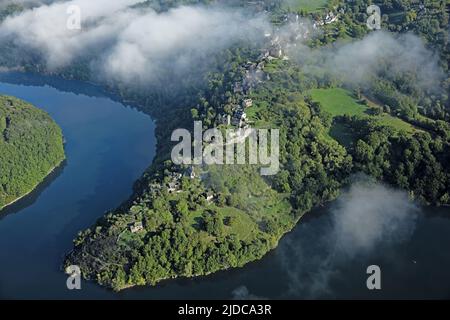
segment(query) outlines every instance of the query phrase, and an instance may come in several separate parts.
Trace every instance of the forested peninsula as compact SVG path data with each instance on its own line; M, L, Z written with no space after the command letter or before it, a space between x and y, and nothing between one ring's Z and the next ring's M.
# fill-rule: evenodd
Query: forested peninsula
M34 190L65 158L62 131L47 113L19 99L8 96L0 96L0 210L16 201Z
M168 99L161 110L155 111L155 101L165 101L138 94L132 94L136 102L158 120L157 136L160 142L155 162L135 186L135 195L126 203L99 220L95 226L80 233L65 263L79 265L85 277L118 291L135 285L154 285L164 279L205 275L218 271L242 266L263 256L277 245L281 237L292 229L305 212L337 197L341 188L348 183L352 173L363 172L377 179L408 190L412 199L437 205L449 203L449 128L445 94L433 95L417 82L420 71L409 70L393 72L396 61L395 55L380 61L368 84L363 86L350 84L330 66L318 64L314 70L296 60L294 54L288 57L287 49L272 34L265 49L257 48L248 43L241 43L219 55L217 69L206 76L207 87ZM280 172L272 177L261 177L258 166L245 165L209 166L178 166L170 161L170 132L176 128L191 128L194 120L203 122L204 128L217 127L221 129L249 124L254 128L280 128ZM310 50L326 50L328 45L341 39L357 41L371 33L365 25L367 5L363 2L347 3L333 1L322 11L269 6L275 26L297 21L298 16L312 17L322 29L320 35L307 43ZM448 14L434 8L435 3L429 5L427 13L416 20L419 25L426 24L431 15L442 15L442 21L448 21ZM397 31L401 41L402 28L408 29L406 20L386 20L385 27ZM396 6L390 9L387 5L383 10L397 14L407 12L411 7ZM442 57L449 56L446 47L436 42ZM131 96L127 90L118 89L126 97ZM437 26L433 32L440 33L442 29ZM443 58L443 69L447 68Z

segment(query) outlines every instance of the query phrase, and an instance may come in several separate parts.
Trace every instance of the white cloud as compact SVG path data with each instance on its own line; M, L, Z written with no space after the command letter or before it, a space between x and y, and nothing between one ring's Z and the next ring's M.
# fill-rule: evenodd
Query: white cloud
M42 57L50 70L66 66L77 58L95 56L96 73L105 74L110 80L137 81L151 81L168 70L185 72L189 69L195 70L197 65L206 64L211 55L224 49L237 40L250 40L261 36L266 26L265 18L249 18L239 11L217 7L178 7L164 13L157 13L150 9L129 9L131 5L141 2L137 0L74 0L61 3L57 2L51 5L44 5L5 20L0 29L0 41L12 40L19 49L25 48ZM81 7L82 23L82 30L69 30L66 26L68 16L67 9L71 4Z
M413 34L394 34L383 31L378 31L371 33L363 39L351 42L337 43L332 47L328 47L312 50L304 45L291 48L290 54L295 60L304 65L306 71L315 71L318 66L328 73L348 84L362 86L370 86L373 76L384 71L387 65L390 77L394 77L407 73L415 73L417 84L428 90L437 86L442 76L442 71L438 64L438 57L426 47L423 41L417 36Z
M263 19L252 19L248 20L241 13L217 8L189 7L179 7L162 14L158 14L154 12L148 12L132 19L124 30L119 33L117 41L106 58L104 70L111 76L129 80L139 78L139 80L148 80L161 73L167 68L184 72L206 62L211 55L226 48L235 41L252 38L262 33Z
M0 4L0 9L9 6L7 5L15 4L28 6L29 5L37 6L38 5L47 4L57 1L55 0L2 0Z
M76 0L49 5L45 5L26 11L21 14L6 19L0 27L0 39L12 39L17 46L30 49L44 57L50 69L56 68L67 65L75 58L96 48L106 41L111 40L123 25L123 18L128 15L123 12L128 6L140 2L135 0L119 0L115 1L103 0ZM82 30L70 30L67 26L68 17L67 8L72 5L79 6L81 10ZM117 19L111 19L113 15Z
M300 227L302 234L302 239L309 239L302 242L297 239L287 239L280 247L279 252L284 269L289 279L289 293L306 298L333 297L333 287L331 283L340 277L343 269L358 261L363 261L381 247L393 245L409 239L412 235L416 226L419 209L414 203L409 200L406 192L397 190L374 182L365 176L360 175L349 189L333 204L328 212L329 218L321 217L321 224L304 222ZM362 266L364 270L368 266Z
M349 191L339 198L337 205L333 212L334 229L333 234L335 244L339 250L350 255L358 254L359 252L371 250L382 241L386 243L402 240L409 237L414 229L416 216L414 213L418 210L415 204L409 200L406 192L393 189L380 184L366 182L364 181L358 181L352 185Z

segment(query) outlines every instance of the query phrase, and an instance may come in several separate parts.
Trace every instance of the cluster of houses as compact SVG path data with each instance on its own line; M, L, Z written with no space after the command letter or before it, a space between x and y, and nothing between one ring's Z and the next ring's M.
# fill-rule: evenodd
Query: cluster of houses
M270 33L266 33L265 36L270 39L269 44L267 50L266 48L260 58L263 64L265 61L269 61L275 59L281 59L286 60L288 59L285 48L287 47L289 41L282 39L285 37L280 37L280 35L271 35Z
M195 166L190 166L185 170L184 174L176 172L172 172L170 175L170 180L167 184L167 189L169 193L177 193L182 192L181 187L181 180L183 176L187 177L190 179L194 179L198 177L199 177L194 167ZM206 191L203 195L205 199L208 203L212 203L216 198L216 194L211 190L207 191Z
M245 95L249 94L254 87L259 83L263 82L265 78L265 74L263 70L266 62L262 59L259 60L261 61L257 63L255 62L247 62L244 67L245 68L245 72L244 76L242 80L242 89L244 90L241 92Z
M245 109L250 107L254 104L253 103L252 99L243 99L242 103L239 105L234 106L233 114L232 118L230 115L225 115L224 123L228 125L230 125L230 124L239 128L244 128L248 127L247 116L245 112Z
M265 64L264 60L255 63L251 62L247 62L244 67L245 71L242 81L234 83L233 88L233 92L240 95L244 96L240 104L235 105L233 108L233 114L231 115L225 114L221 115L221 121L223 124L235 126L239 128L244 128L248 126L247 117L244 109L251 107L253 103L252 99L245 98L257 84L263 82L266 77L263 70Z
M194 179L199 176L198 175L193 166L191 166L186 169L184 173L176 172L171 172L168 177L168 182L161 184L157 182L151 183L149 187L150 187L151 190L156 191L160 191L165 187L166 187L168 192L171 193L177 193L182 192L181 188L182 186L181 181L183 176L187 177L190 179Z
M268 75L264 71L265 63L274 59L282 59L287 60L288 58L284 49L283 42L279 36L272 36L271 33L265 33L265 37L270 38L269 44L266 49L264 49L256 62L247 62L244 66L245 72L242 80L233 84L233 93L244 96L240 104L235 105L233 108L233 116L225 114L221 115L221 121L223 124L235 126L239 128L247 128L248 126L247 116L245 110L253 105L252 99L246 98L253 88L264 81L270 79Z
M183 174L178 172L171 172L169 178L170 180L167 184L167 189L169 193L177 193L182 192L181 187L181 180L183 176ZM192 165L185 170L184 175L185 176L191 179L195 179L197 177L197 173Z
M181 186L181 182L182 174L177 172L171 172L170 176L170 180L167 184L167 189L169 193L180 192Z
M243 67L245 70L242 81L234 83L233 88L233 92L244 97L248 96L252 89L262 82L271 78L264 71L265 64L270 61L275 59L288 60L287 52L290 46L295 46L298 40L308 39L312 30L311 26L308 22L301 20L299 14L289 13L283 16L283 21L288 23L289 28L267 31L263 34L267 40L267 46L262 51L256 62L247 62ZM245 109L252 106L253 103L251 99L244 98L241 104L235 105L232 109L232 115L226 114L222 114L219 119L223 124L236 126L238 128L248 128L248 121ZM313 27L315 28L319 25L323 25L332 23L338 20L338 15L329 10L324 18L314 23ZM255 1L255 4L259 1Z
M227 114L222 115L222 123L228 125L232 125L238 128L244 128L248 127L247 116L245 110L244 104L242 105L235 105L233 110L233 114L232 116ZM250 99L245 99L248 100L252 100Z

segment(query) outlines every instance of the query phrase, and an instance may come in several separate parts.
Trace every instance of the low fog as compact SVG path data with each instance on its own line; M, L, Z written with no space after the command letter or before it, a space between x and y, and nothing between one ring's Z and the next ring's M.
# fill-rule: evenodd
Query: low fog
M280 246L281 261L290 281L289 293L306 298L333 297L331 282L339 278L340 266L349 265L353 261L362 261L355 258L367 257L384 246L408 240L415 229L418 207L409 200L406 192L396 190L370 180L364 176L358 176L350 188L336 201L331 210L330 225L321 224L321 233L317 234L317 228L308 228L308 223L301 224L298 231L303 233L302 239L309 239L310 243L303 243L286 239L287 243ZM365 272L367 266L361 266L361 272Z
M417 36L413 34L404 34L396 35L383 31L377 31L371 33L361 40L357 40L353 42L339 42L332 46L318 49L311 49L303 44L290 48L289 53L290 57L304 66L306 72L319 74L325 72L348 85L366 87L370 86L373 77L383 73L392 79L407 73L416 76L416 83L423 88L429 90L438 86L443 74L438 62L438 57L426 47L423 41Z
M58 1L56 0L2 0L0 4L0 9L4 8L12 4L24 5L25 6L36 6L44 4L48 4Z
M80 0L62 1L40 0L21 0L27 3L35 3L39 1L42 5L6 19L0 26L0 46L7 47L10 53L12 46L16 51L8 57L21 57L27 54L44 64L49 71L57 71L79 61L89 61L92 73L110 81L145 85L168 78L180 78L207 68L212 63L214 55L240 41L261 45L264 32L271 29L268 17L262 15L250 16L240 9L216 5L208 6L181 6L159 14L150 8L132 9L133 5L139 4L144 0ZM325 72L349 85L369 87L373 76L385 72L392 78L408 73L417 74L415 82L426 89L435 88L442 75L435 55L427 49L420 38L411 34L394 35L383 31L373 32L362 40L336 44L331 47L311 49L304 44L304 37L300 35L308 29L309 38L318 32L312 29L310 21L301 20L302 27L289 25L281 29L278 34L288 46L287 50L291 59L302 64L307 73L321 74ZM81 30L71 30L67 28L68 8L74 5L81 8Z
M258 296L251 293L246 286L243 285L238 287L232 291L232 299L235 300L267 300L267 298Z
M50 71L66 67L78 59L88 59L95 74L105 76L110 80L138 83L147 83L158 79L168 71L180 75L196 70L208 64L211 56L227 48L238 41L254 42L262 38L263 32L267 25L263 17L248 18L240 11L217 6L208 7L198 6L182 6L163 13L157 13L150 8L142 9L129 8L143 0L73 0L41 6L6 19L0 27L0 43L12 42L19 51L25 50L39 57ZM67 29L68 7L74 5L81 8L81 30Z

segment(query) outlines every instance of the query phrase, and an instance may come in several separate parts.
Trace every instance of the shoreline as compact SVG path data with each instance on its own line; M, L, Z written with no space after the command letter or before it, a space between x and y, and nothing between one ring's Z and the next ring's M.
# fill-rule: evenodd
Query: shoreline
M64 158L47 173L32 189L21 196L6 204L5 205L0 207L0 216L2 215L2 211L12 205L16 203L25 198L35 191L45 180L48 177L58 168L63 164L66 159L65 155Z
M269 253L274 251L279 247L279 243L285 236L293 231L297 227L304 216L318 207L336 200L339 197L337 197L320 204L319 204L308 210L300 214L298 218L294 222L289 229L286 229L279 237L273 247L266 251L261 257L251 260L240 266L233 267L229 267L215 271L202 274L195 274L188 276L175 275L173 276L159 279L154 285L150 284L139 285L135 284L127 284L120 288L116 289L116 290L109 286L100 285L99 283L94 280L90 279L85 279L101 286L114 291L115 292L121 292L125 290L141 287L151 287L155 288L161 285L163 282L176 280L181 279L189 279L207 277L214 274L221 272L225 272L231 269L240 269L244 268L249 264L258 262L265 258Z

